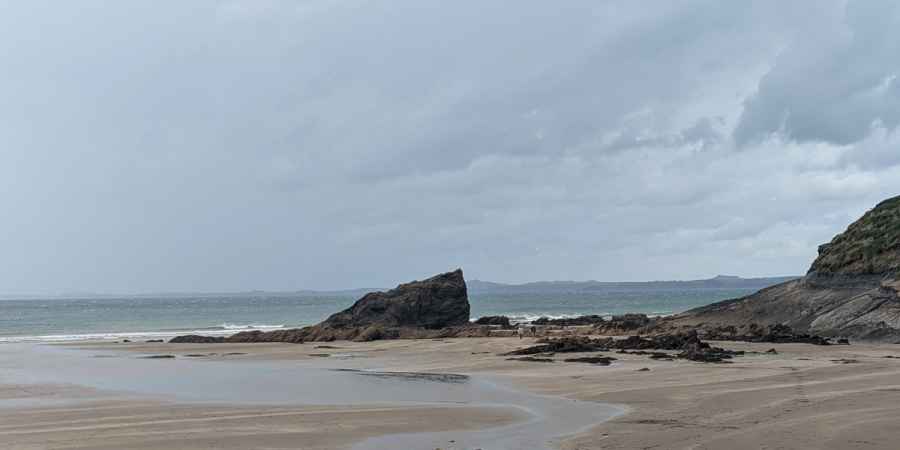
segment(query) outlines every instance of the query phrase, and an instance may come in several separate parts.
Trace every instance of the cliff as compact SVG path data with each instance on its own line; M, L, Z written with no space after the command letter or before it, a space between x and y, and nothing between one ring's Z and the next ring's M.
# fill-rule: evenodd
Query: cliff
M819 247L819 253L805 277L767 288L749 296L725 301L694 309L672 317L664 322L669 326L688 326L706 328L729 326L738 327L754 325L787 325L796 331L869 340L900 341L900 254L900 196L882 202L826 244Z

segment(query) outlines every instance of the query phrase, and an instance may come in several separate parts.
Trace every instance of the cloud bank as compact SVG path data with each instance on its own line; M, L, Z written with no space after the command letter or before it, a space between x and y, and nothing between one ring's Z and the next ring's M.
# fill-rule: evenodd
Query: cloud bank
M0 226L0 292L282 289L384 286L462 265L470 277L511 282L544 279L640 280L698 278L723 273L751 276L803 273L819 245L884 197L900 194L900 47L900 9L890 1L755 2L751 4L693 1L652 3L573 1L569 2L308 0L299 2L270 1L82 3L34 2L10 5L0 19L0 52L7 67L0 78L0 202L7 212Z

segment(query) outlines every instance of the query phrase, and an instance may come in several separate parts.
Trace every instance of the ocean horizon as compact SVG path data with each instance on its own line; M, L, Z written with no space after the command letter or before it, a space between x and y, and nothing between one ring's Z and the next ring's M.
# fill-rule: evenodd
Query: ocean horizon
M301 327L314 324L353 304L361 295L355 290L339 293L255 293L140 296L107 296L72 298L11 298L0 300L0 343L19 342L65 342L89 340L164 339L181 334L226 335L248 330L269 330ZM506 315L516 322L527 322L542 317L558 318L592 314L607 316L629 313L641 313L653 316L670 315L717 301L744 296L756 291L758 287L632 287L597 288L582 290L488 292L478 291L470 293L471 319L492 315Z

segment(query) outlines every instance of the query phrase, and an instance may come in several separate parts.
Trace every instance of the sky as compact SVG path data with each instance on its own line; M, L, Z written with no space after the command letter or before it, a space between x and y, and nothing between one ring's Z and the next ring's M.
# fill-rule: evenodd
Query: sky
M882 199L900 194L900 3L889 1L618 1L444 0L16 1L0 0L0 293L280 290L390 286L462 266L468 278L496 281L698 279L722 274L761 276L805 274L817 248Z

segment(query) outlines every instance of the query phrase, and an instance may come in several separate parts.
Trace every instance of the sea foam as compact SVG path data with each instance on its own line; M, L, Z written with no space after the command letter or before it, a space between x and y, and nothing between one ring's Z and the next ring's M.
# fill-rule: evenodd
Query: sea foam
M134 331L74 334L60 334L0 337L0 343L23 343L27 342L44 343L56 343L86 341L112 341L125 339L134 340L167 339L179 335L187 334L216 335L230 335L236 332L258 330L265 331L285 328L285 325L249 324L245 325L224 324L217 326L193 329L154 331Z

